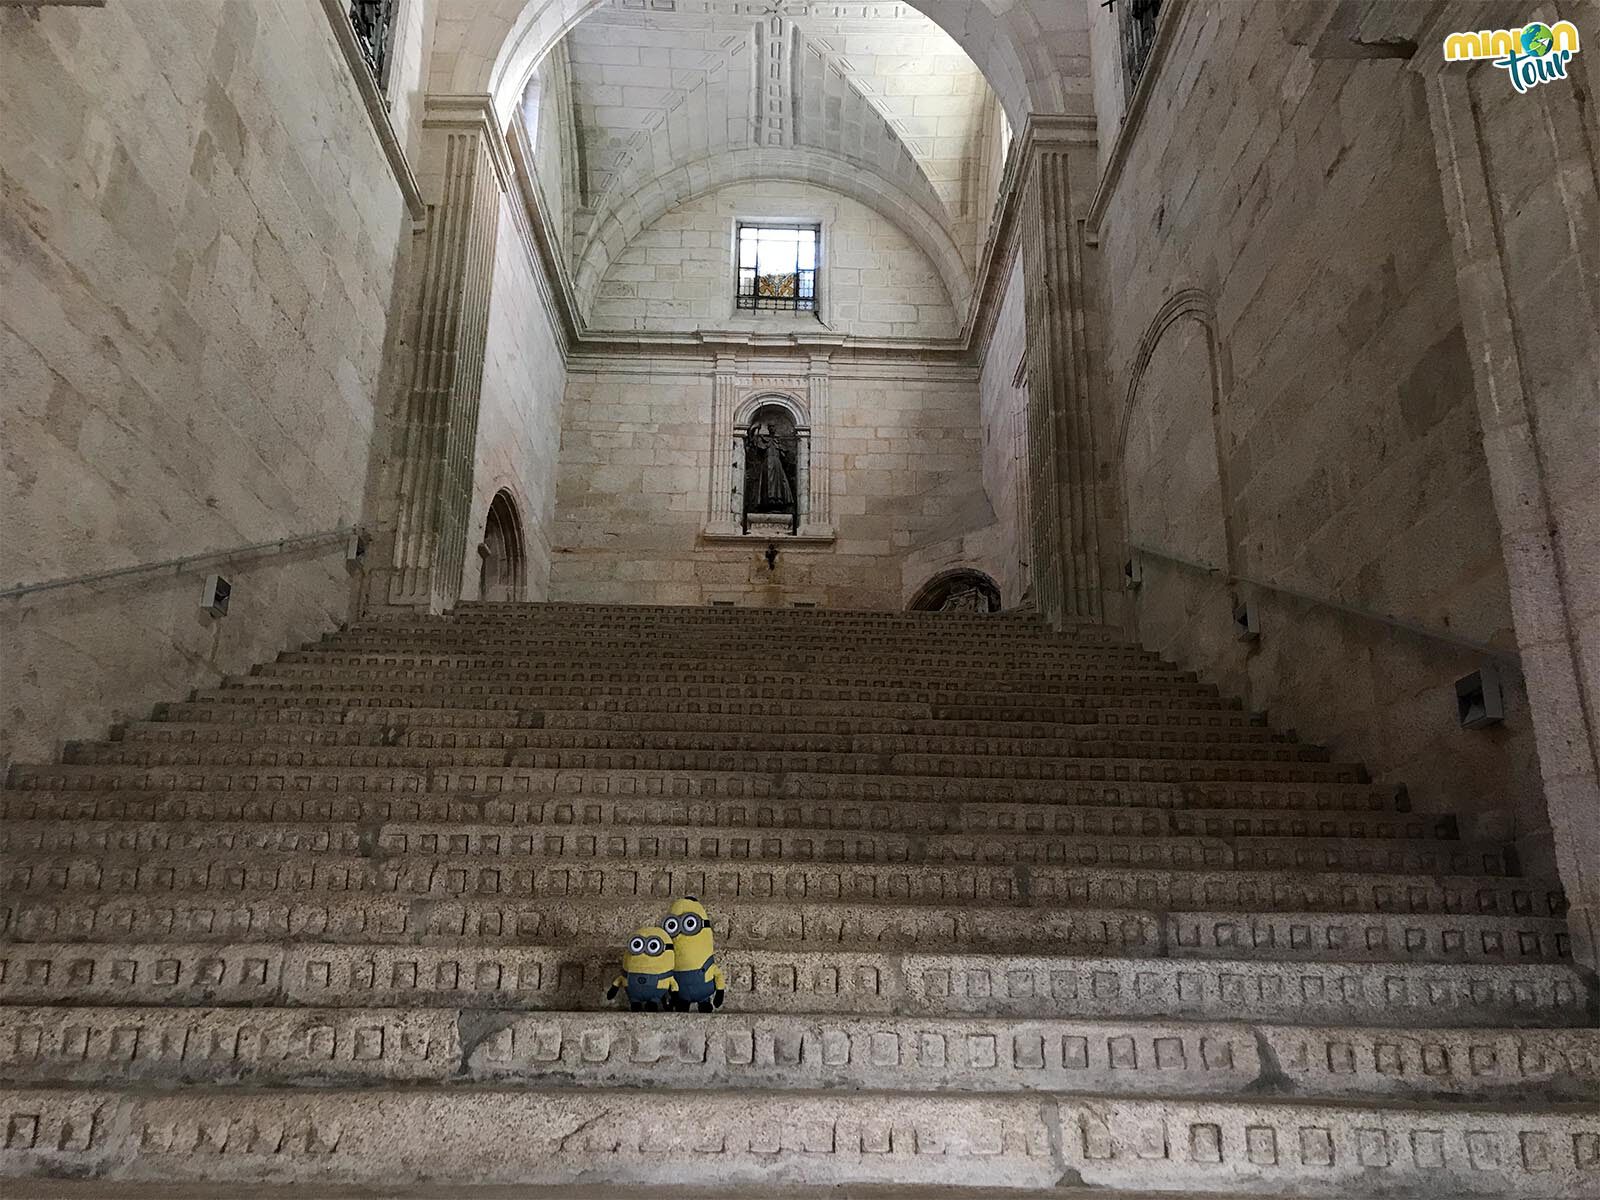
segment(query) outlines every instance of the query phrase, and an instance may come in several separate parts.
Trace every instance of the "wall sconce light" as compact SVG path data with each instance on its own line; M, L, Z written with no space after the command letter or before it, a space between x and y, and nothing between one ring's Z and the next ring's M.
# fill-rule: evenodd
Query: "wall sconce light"
M1501 723L1504 719L1504 697L1497 667L1487 663L1474 672L1457 680L1455 684L1459 725L1464 729L1478 729Z
M366 537L362 532L356 531L351 534L347 542L346 553L346 566L353 569L363 566L368 546Z
M200 601L200 607L214 617L219 618L227 615L231 591L231 583L225 578L219 575L211 575L206 578Z
M775 567L779 552L775 544L769 543L765 552L764 557L770 571L775 571Z
M1142 587L1142 563L1138 557L1130 557L1124 564L1123 572L1125 589L1134 592Z
M1235 641L1252 642L1259 640L1260 634L1258 611L1255 603L1247 600L1239 600L1234 603L1232 611Z

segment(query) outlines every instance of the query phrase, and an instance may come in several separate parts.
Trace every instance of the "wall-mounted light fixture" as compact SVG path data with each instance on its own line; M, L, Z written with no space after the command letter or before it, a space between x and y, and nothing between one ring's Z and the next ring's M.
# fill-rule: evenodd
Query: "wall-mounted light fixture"
M368 547L367 539L360 530L351 533L347 542L346 553L346 566L353 569L363 566Z
M231 593L231 582L219 575L209 575L205 581L200 601L200 607L214 617L219 618L227 615Z
M1246 642L1258 641L1260 636L1259 616L1256 604L1248 600L1236 600L1232 610L1235 640Z
M1142 571L1142 563L1136 555L1126 560L1123 570L1125 588L1130 591L1135 591L1141 588L1143 580Z
M1504 697L1498 670L1493 664L1487 664L1459 679L1455 683L1458 719L1461 729L1478 729L1501 723L1504 719Z

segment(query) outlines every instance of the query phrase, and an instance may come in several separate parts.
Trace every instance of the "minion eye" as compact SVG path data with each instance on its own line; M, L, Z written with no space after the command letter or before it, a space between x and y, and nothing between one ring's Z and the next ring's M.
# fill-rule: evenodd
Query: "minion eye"
M663 927L669 935L675 935L679 929L679 924L676 917L669 917L663 923ZM686 922L684 929L692 932Z
M647 950L649 954L654 955L659 954L662 950L662 944L660 940L656 938L651 938L647 945Z
M692 935L698 931L700 923L697 917L692 914L685 916L683 920L683 928L685 932Z
M639 938L633 938L629 945L630 951L635 954L642 953L645 948L645 943L643 939Z

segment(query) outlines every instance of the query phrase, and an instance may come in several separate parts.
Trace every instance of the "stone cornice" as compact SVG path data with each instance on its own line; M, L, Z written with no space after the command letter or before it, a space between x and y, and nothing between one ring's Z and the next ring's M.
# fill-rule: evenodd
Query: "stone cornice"
M1034 154L1042 149L1093 144L1097 137L1094 117L1061 114L1051 115L1030 114L1008 153L988 237L978 272L976 290L963 336L964 348L982 357L992 339L1006 285L1020 247L1018 219L1023 198L1023 185Z
M501 191L510 193L513 183L513 169L506 140L497 123L491 98L486 95L466 95L429 92L424 99L423 127L427 129L444 129L475 133L482 137L494 166Z
M410 218L418 223L426 218L426 208L417 182L389 116L387 107L357 42L348 14L348 4L341 0L322 0L322 7L330 22L335 41L345 61L386 159L404 198Z

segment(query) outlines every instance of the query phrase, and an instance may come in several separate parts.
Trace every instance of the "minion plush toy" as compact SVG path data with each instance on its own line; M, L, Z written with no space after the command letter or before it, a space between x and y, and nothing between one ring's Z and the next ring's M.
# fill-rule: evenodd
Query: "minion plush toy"
M675 958L676 1006L685 1012L694 1004L705 1014L723 1006L725 990L724 976L714 957L714 937L707 912L694 896L675 900L661 927L672 938Z
M675 963L674 943L664 929L659 927L643 927L634 932L625 949L622 962L623 970L614 980L607 993L607 1000L615 999L620 989L625 988L631 1010L664 1010L670 1006L670 997L679 987L674 975Z

